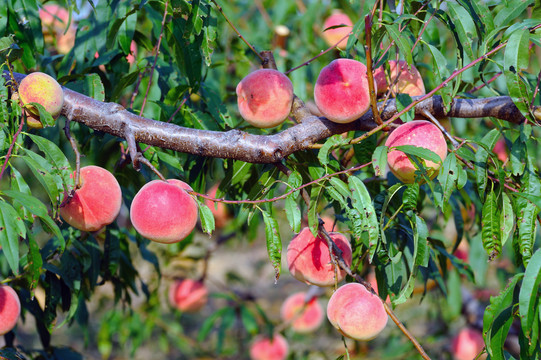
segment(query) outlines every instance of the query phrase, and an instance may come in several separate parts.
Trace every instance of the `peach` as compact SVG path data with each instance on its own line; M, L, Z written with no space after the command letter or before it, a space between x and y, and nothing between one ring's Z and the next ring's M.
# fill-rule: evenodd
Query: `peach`
M28 127L30 128L39 129L43 128L43 125L39 119L39 115L35 115L24 109L23 110L25 115L26 113L26 122ZM19 103L19 96L17 92L13 92L11 96L11 98L14 102Z
M196 226L198 214L198 207L196 201L185 191L192 189L185 183L176 179L170 179L166 181L158 180L153 180L143 186L135 196L132 202L130 212L130 218L133 226L142 236L156 242L169 244L179 242L188 236Z
M327 310L327 316L332 325L342 334L347 337L357 340L370 340L377 336L385 327L387 323L388 317L381 299L376 295L367 290L364 286L358 283L348 283L337 289L331 297L328 303Z
M240 81L236 88L237 97L239 111L241 115L247 122L256 127L261 128L269 128L274 127L282 123L288 116L291 110L293 99L293 86L289 78L279 71L272 69L259 69L249 74Z
M276 332L271 339L265 336L260 336L256 338L250 347L250 360L285 360L287 356L289 349L288 343L284 337Z
M426 94L425 88L422 77L416 67L412 63L411 68L408 68L407 62L403 60L395 61L397 60L389 60L390 74L390 79L391 89L394 94L399 93L404 93L413 96L420 96ZM385 93L389 87L386 77L384 66L377 68L374 72L374 79L376 83L377 91L378 95Z
M335 46L339 49L345 49L347 45L348 40L347 38L341 41L340 40L350 33L353 28L353 24L350 18L345 14L340 11L336 11L324 20L322 37L326 42L329 46ZM331 27L339 26L344 25L345 26L337 27L332 29L326 30Z
M297 279L306 283L319 286L332 286L335 282L335 266L332 264L327 243L322 236L314 237L309 228L307 227L302 229L300 233L295 236L288 245L286 257L290 273ZM352 261L352 251L350 243L343 234L331 231L330 236L337 246L343 253L343 257L346 264L351 265ZM336 274L336 283L341 281L345 278L345 273L342 269L337 269Z
M411 145L428 149L437 154L443 161L447 154L447 145L444 137L441 131L435 125L430 122L422 120L416 120L401 125L392 132L387 139L385 144L390 150L388 154L388 165L393 174L404 183L413 183L415 179L415 174L416 168L413 162L401 151L392 148L397 146L406 145ZM438 173L441 163L435 163L425 159L425 169L432 180Z
M53 118L57 118L60 114L64 103L64 96L62 88L56 80L47 74L39 72L35 72L28 75L20 82L18 90L18 96L26 108L28 114L35 115L35 119L39 118L39 111L34 107L30 105L26 106L28 103L34 102L41 105L50 113ZM41 123L34 127L43 127Z
M20 301L18 296L14 289L7 285L0 285L0 335L4 335L10 331L14 328L17 322L20 315L21 307Z
M365 113L370 107L370 99L366 69L364 64L355 60L342 58L334 60L322 69L316 81L314 88L314 100L321 113L328 119L334 122L341 123L348 123L357 119Z
M55 4L48 4L39 10L39 15L42 25L45 43L54 43L56 40L56 48L60 54L66 54L74 47L76 32L76 27L72 22L66 32L66 28L69 21L69 12L64 8Z
M226 205L222 202L214 202L210 200L205 199L204 203L209 207L215 219L215 228L223 228L227 223L230 217ZM216 198L217 191L220 184L216 184L210 188L207 193L210 197Z
M169 299L171 306L183 312L196 312L205 306L208 301L208 290L203 282L190 279L176 279L171 285L169 289Z
M84 231L96 231L113 222L119 214L122 202L122 194L120 186L115 177L107 170L97 166L92 165L80 168L80 188L75 191L74 195L67 204L59 209L59 213L66 222L77 229ZM70 177L75 178L75 172Z
M496 143L493 149L493 152L497 155L498 159L504 163L508 160L508 153L507 146L505 140L506 139L500 138Z
M324 316L323 308L316 297L312 297L309 301L305 301L307 296L306 292L297 292L287 297L281 307L281 311L280 311L282 320L286 322L291 322L290 326L296 333L309 333L314 331L321 326Z
M484 340L482 335L479 331L469 328L461 329L458 334L453 338L451 346L454 360L470 360L475 358L483 349L485 345Z

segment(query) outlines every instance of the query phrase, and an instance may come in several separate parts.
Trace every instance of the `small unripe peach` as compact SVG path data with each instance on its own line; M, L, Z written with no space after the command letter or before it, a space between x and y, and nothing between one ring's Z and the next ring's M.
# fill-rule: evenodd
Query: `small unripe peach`
M250 347L250 360L285 360L287 356L289 349L288 343L285 338L281 335L277 333L273 337L272 339L264 336L260 336L256 338Z
M412 64L410 69L408 66L407 62L403 60L395 61L397 60L389 60L390 74L390 82L393 93L404 93L413 96L420 96L426 94L422 77L416 67ZM385 93L389 87L383 66L378 68L374 72L374 79L376 83L378 95Z
M176 179L170 179L166 181L158 180L151 181L143 186L135 196L132 202L130 212L130 218L133 226L142 236L156 242L169 244L181 241L189 235L193 230L197 222L198 210L196 201L185 191L192 189L185 183Z
M323 308L316 297L311 298L307 303L306 299L307 295L306 292L297 292L287 297L281 307L281 319L286 322L291 322L290 326L295 332L302 333L309 333L314 331L321 326L324 316Z
M17 322L20 315L21 307L20 301L18 296L14 289L7 285L0 285L0 335L4 335L10 331L14 328Z
M272 69L259 69L249 74L240 81L236 89L239 111L241 115L247 122L256 127L261 128L269 128L274 127L282 123L288 116L291 110L293 99L293 86L289 78L279 71Z
M327 17L323 25L323 31L322 36L328 45L333 46L339 42L336 46L339 49L345 49L347 45L348 40L347 38L341 41L340 40L350 33L351 33L353 26L351 19L345 14L339 11L337 11L332 13L329 17ZM344 26L333 28L334 29L324 30L332 27L339 26L344 24Z
M172 306L183 312L196 312L205 306L208 301L208 290L203 282L190 279L176 279L171 285L169 289L169 299L171 306Z
M401 125L392 132L387 139L385 145L390 148L403 145L411 145L428 149L437 154L443 161L447 154L447 145L444 136L437 126L427 121L421 120L416 120ZM394 149L389 151L388 156L388 165L393 174L404 183L413 183L415 180L415 175L416 167L406 154L398 150ZM438 174L441 163L435 163L426 159L424 166L430 178L434 178Z
M342 281L345 276L345 272L338 268L335 274L335 267L331 261L329 250L327 243L322 236L314 237L309 228L307 227L302 229L300 233L294 237L288 245L286 257L290 273L297 279L306 283L319 286L332 286L336 282ZM343 253L342 255L347 265L351 265L352 259L352 254L351 245L343 234L331 231L330 236L337 246Z
M66 222L77 229L84 231L96 231L113 222L119 214L122 202L122 195L120 185L114 176L107 169L92 165L80 168L80 188L75 191L74 195L67 204L59 209L59 213ZM70 176L74 178L75 174Z
M59 116L63 106L64 100L64 96L62 88L54 78L44 73L39 72L35 72L28 75L20 82L18 90L20 100L21 100L24 105L34 102L42 105L55 119ZM35 107L28 105L25 110L39 118L39 112Z
M328 303L327 310L327 316L332 325L342 334L347 337L357 340L370 340L377 336L385 327L387 323L388 317L381 299L376 295L370 292L362 285L358 283L348 283L337 289L331 297Z
M370 97L366 70L366 66L360 62L355 60L341 58L333 61L322 69L317 79L314 89L314 100L318 108L325 117L333 122L342 123L349 123L359 118L369 109L370 103Z
M453 360L470 360L475 358L483 349L485 345L483 337L480 332L470 328L466 328L461 330L460 330L458 334L453 338L451 348L452 346Z

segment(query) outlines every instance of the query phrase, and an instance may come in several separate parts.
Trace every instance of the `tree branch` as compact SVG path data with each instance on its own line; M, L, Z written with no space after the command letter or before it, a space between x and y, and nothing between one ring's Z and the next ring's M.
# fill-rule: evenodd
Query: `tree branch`
M70 120L81 123L93 129L126 139L131 135L138 142L162 148L206 157L227 158L253 163L275 163L298 151L307 149L330 136L353 130L367 131L377 127L371 109L358 120L348 124L338 124L310 114L300 99L295 98L291 114L299 124L272 135L256 135L238 130L220 131L199 130L144 118L128 111L116 103L104 103L63 87L65 99L62 114ZM436 118L448 117L470 118L493 117L517 124L523 123L525 119L509 97L494 97L478 99L455 99L451 105L450 111L446 112L440 96L434 96L421 102L415 106L415 113L421 115L425 112L429 112ZM384 122L397 113L394 98L378 105L381 118ZM18 83L24 78L25 74L13 73L15 79ZM9 81L11 76L6 70L3 75Z

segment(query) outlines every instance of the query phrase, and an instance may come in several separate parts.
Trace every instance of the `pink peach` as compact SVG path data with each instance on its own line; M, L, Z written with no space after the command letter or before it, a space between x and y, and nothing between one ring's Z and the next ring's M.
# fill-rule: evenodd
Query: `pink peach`
M37 119L39 118L39 111L34 107L28 104L33 102L41 105L50 113L53 118L57 118L60 114L64 103L64 97L63 90L59 83L52 77L44 73L39 72L35 72L28 75L20 82L18 90L18 96L26 108L27 112ZM33 127L44 127L40 124Z
M408 68L407 62L403 60L395 61L397 60L389 60L390 74L390 79L391 89L394 94L399 93L404 93L413 96L420 96L426 94L425 87L421 76L417 68L412 63L411 68ZM387 81L384 66L377 68L374 72L374 79L376 83L378 95L385 93L389 89L389 84Z
M189 235L193 230L197 222L198 212L197 203L185 190L192 190L188 185L176 179L166 181L158 180L151 181L143 186L135 196L132 202L130 212L130 218L135 230L144 237L156 242L169 244L181 241Z
M196 312L203 308L208 303L208 290L203 282L190 279L176 279L171 285L169 289L169 299L171 306L183 312Z
M485 345L484 340L482 335L479 331L469 328L461 329L458 334L454 337L451 344L453 357L454 360L471 360L475 358L483 349Z
M10 331L14 328L20 316L21 306L19 298L17 294L13 288L7 285L0 285L0 335L4 335Z
M348 39L341 40L351 32L353 28L353 23L349 17L345 14L339 11L334 11L330 16L325 19L323 26L323 31L322 36L326 43L331 46L335 46L339 49L345 49L347 45ZM336 26L342 26L331 29L327 29Z
M67 54L74 46L77 28L72 22L66 32L66 28L69 21L69 12L64 8L55 4L48 4L43 6L39 11L39 15L42 25L45 43L54 43L56 40L56 48L60 54Z
M250 347L250 360L285 360L288 354L289 348L288 344L285 338L281 334L275 333L272 339L265 336L260 336L256 338Z
M236 89L239 111L241 115L247 122L256 127L261 128L269 128L274 127L282 123L288 116L291 110L293 99L293 85L287 76L277 70L271 69L260 69L249 74L240 81Z
M401 125L392 132L387 139L385 145L389 147L388 160L389 167L393 174L404 183L413 183L415 180L415 175L416 167L406 154L401 151L391 148L403 145L411 145L424 148L431 150L439 156L443 161L447 154L447 145L444 136L437 126L427 121L421 120L416 120ZM426 159L425 168L430 178L434 178L438 174L441 163L435 163Z
M370 107L370 99L366 69L364 64L355 60L342 58L333 61L322 69L318 77L314 87L314 100L321 113L328 119L334 122L341 123L349 123L361 117Z
M291 322L290 326L295 332L302 333L309 333L314 331L321 326L324 316L323 308L316 297L314 297L306 301L307 296L306 292L297 292L287 297L281 307L281 319L286 322Z
M292 239L288 246L286 256L289 269L292 276L301 281L318 286L332 286L335 282L339 282L343 280L345 276L345 272L340 269L336 269L336 280L335 277L335 267L331 262L328 245L322 236L314 237L309 228L307 227L301 230L301 232ZM334 232L330 232L330 236L337 246L343 253L343 258L347 265L351 265L352 261L352 251L350 243L345 236L340 233Z
M327 316L332 325L342 334L347 337L357 340L370 340L377 336L385 327L387 323L388 317L381 299L376 295L371 293L362 285L358 283L348 283L337 289L331 297L328 303L327 310Z
M96 231L113 222L119 214L122 201L122 195L120 185L114 176L106 169L96 166L91 165L80 169L80 188L75 191L74 195L67 204L59 209L59 213L66 222L77 229L84 231ZM70 175L73 179L75 174Z

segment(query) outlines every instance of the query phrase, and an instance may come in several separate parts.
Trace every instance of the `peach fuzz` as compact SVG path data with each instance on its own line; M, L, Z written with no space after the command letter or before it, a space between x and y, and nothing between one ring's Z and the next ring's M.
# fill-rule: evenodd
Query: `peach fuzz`
M349 123L361 117L370 107L370 99L366 69L364 64L355 60L342 58L334 60L322 69L318 77L314 87L314 100L321 113L328 119L334 122L341 123Z
M444 137L441 131L433 124L427 121L421 120L416 120L401 125L394 130L389 136L385 142L385 146L389 147L388 157L387 159L389 167L393 174L404 183L413 183L415 179L415 175L416 167L406 154L401 151L391 148L403 145L411 145L428 149L437 154L443 161L447 154L447 145ZM441 163L435 163L425 159L425 169L432 180L438 173Z
M282 123L288 116L291 110L293 99L293 86L289 78L279 71L272 69L259 69L249 74L240 81L236 88L237 100L239 111L241 115L247 122L256 127L261 128L269 128L274 127Z
M314 331L321 326L324 318L324 311L316 296L306 301L307 296L306 292L297 292L287 297L281 307L281 319L286 322L291 322L290 325L293 330L298 333L309 333Z
M339 49L345 49L347 45L348 40L346 37L343 41L339 41L352 32L353 27L353 23L349 17L345 14L340 11L334 11L330 16L326 18L323 25L323 29L322 36L323 38L329 46L335 46ZM342 26L327 30L326 29L340 25L344 25Z
M425 87L421 76L417 68L412 63L411 68L408 68L407 62L403 60L395 61L397 60L389 60L390 74L390 79L391 89L394 94L403 93L413 96L420 96L426 94ZM389 89L389 84L387 81L384 66L377 68L374 72L374 79L376 84L378 96L384 93Z
M319 286L332 286L335 282L339 282L343 280L345 276L345 272L338 267L335 280L335 266L332 264L327 243L322 236L314 237L309 228L305 227L291 241L288 246L286 256L290 273L297 279L306 283ZM351 265L352 261L352 251L350 243L343 234L331 231L330 236L337 246L343 253L343 257L346 264Z
M327 310L327 316L332 325L342 334L347 337L357 340L370 340L376 337L385 327L387 323L388 317L381 299L376 295L367 290L364 286L358 283L348 283L337 289L331 297L328 303Z
M203 308L208 303L208 290L203 282L190 279L176 279L171 285L169 289L169 303L175 308L183 312L196 312Z
M67 204L59 209L59 213L65 221L73 227L83 231L96 231L113 222L119 214L122 202L122 194L120 186L115 177L107 170L97 166L92 165L80 168L80 188L75 191L74 195ZM74 178L75 172L69 177Z
M256 338L253 342L250 347L250 360L285 360L288 354L289 348L287 341L283 336L277 333L278 334L274 334L272 339L265 336L260 336Z
M223 228L227 223L230 217L226 205L222 202L214 202L205 198L204 204L208 206L212 213L215 219L215 228ZM208 190L207 195L211 197L216 198L217 191L220 184L216 184Z
M171 179L166 181L158 180L151 181L143 186L135 196L132 202L130 210L130 217L132 224L138 233L144 237L156 242L169 244L181 241L189 235L196 226L198 214L198 209L196 201L185 190L192 190L188 185L181 181L176 179Z
M14 328L20 316L21 306L19 298L17 294L13 288L7 285L0 285L0 335L4 335L10 331Z
M34 101L35 102L41 105L51 114L53 118L57 118L60 114L64 103L64 96L62 88L56 80L47 74L39 72L35 72L28 75L20 82L18 90L18 95L24 106ZM39 118L39 111L31 105L28 105L25 110Z
M485 345L483 337L481 332L475 330L470 328L466 328L461 330L460 330L458 334L453 338L451 346L453 357L454 360L470 360L475 358L483 349Z

